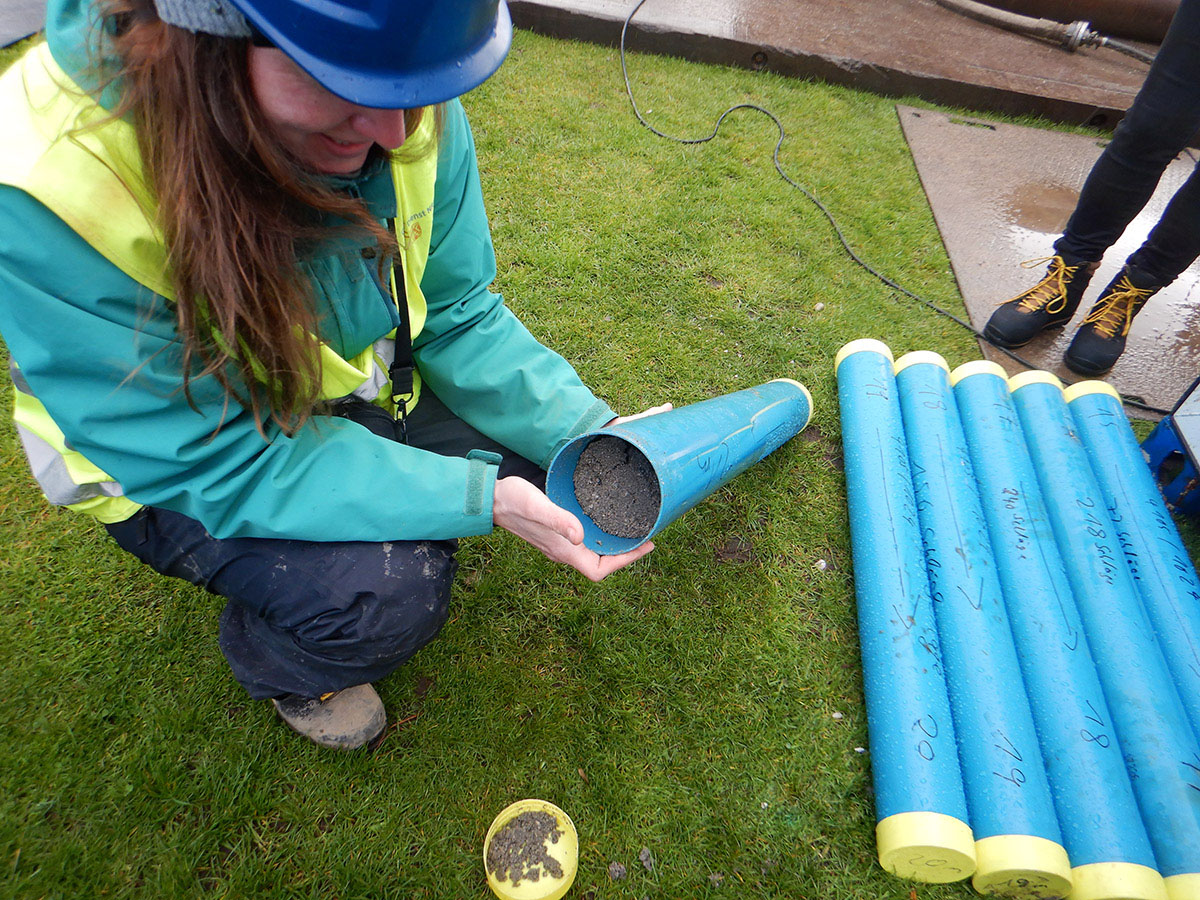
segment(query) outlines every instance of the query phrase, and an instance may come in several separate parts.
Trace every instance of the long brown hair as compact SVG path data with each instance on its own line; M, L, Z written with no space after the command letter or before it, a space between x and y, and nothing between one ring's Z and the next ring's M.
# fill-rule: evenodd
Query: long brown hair
M260 430L271 419L290 433L311 415L320 396L321 370L312 288L297 264L306 243L317 239L322 215L333 215L365 233L376 245L381 275L398 250L395 239L356 199L337 192L309 173L273 136L253 96L247 68L249 41L190 32L161 22L151 0L104 0L100 24L102 58L115 55L118 65L109 82L120 90L120 100L112 115L129 117L136 129L146 182L157 201L158 223L165 238L183 354L184 390L190 401L189 380L209 375L253 415ZM411 135L425 111L417 108L404 115Z

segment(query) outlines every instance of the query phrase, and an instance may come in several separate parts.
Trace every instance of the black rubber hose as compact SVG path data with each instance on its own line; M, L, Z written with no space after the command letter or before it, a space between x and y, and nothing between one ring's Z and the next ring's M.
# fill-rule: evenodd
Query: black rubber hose
M1147 64L1152 63L1155 57L1133 46L1111 38L1103 37L1101 40L1101 45L1139 60Z
M634 114L640 124L657 136L680 144L693 145L705 143L714 139L728 116L743 109L759 112L770 118L778 129L779 137L774 149L773 162L775 170L786 183L803 194L821 213L832 228L844 251L855 264L892 289L922 304L936 313L949 319L1028 369L1041 369L1039 365L1025 359L1011 350L994 344L968 322L896 282L861 258L850 244L833 214L817 196L787 174L780 162L779 153L786 136L783 124L775 114L766 108L751 104L738 104L730 107L720 114L711 132L707 135L693 138L670 135L659 130L646 120L637 106L629 76L626 59L626 35L633 18L647 0L637 0L636 4L624 19L620 35L619 48L620 65L627 95ZM1163 417L1171 412L1122 396L1122 403Z

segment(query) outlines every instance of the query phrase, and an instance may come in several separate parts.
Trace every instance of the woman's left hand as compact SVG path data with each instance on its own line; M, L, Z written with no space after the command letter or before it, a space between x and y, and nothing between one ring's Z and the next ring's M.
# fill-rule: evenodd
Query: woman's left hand
M497 480L494 493L493 523L518 536L539 550L549 559L572 567L594 582L598 581L642 557L654 549L653 543L647 542L629 552L603 557L583 545L583 527L575 516L556 505L532 483L518 477L507 477Z

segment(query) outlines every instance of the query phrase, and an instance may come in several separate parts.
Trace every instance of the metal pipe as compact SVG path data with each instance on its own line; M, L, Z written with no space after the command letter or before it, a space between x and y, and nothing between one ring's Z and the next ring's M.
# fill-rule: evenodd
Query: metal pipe
M1091 23L1079 19L1068 24L1045 18L1036 18L998 9L988 4L971 0L935 0L939 5L981 22L1018 33L1052 42L1072 52L1083 47L1107 47L1148 63L1153 61L1153 56L1127 44L1116 41L1092 29Z
M986 0L990 6L1029 16L1045 16L1059 21L1086 20L1096 29L1104 33L1147 42L1160 43L1179 4L1179 0Z

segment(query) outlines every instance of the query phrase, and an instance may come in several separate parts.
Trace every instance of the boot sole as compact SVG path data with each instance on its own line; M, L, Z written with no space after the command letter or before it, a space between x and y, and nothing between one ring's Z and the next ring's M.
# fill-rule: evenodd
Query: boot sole
M1064 365L1073 373L1087 377L1097 377L1102 376L1110 372L1115 365L1115 362L1107 367L1103 368L1088 368L1072 361L1064 356Z
M1025 346L1049 332L1062 329L1069 323L1065 321L1047 325L1029 338L1022 342L1010 342L992 332L986 326L982 334L983 338L996 347L1003 349L1017 349Z

